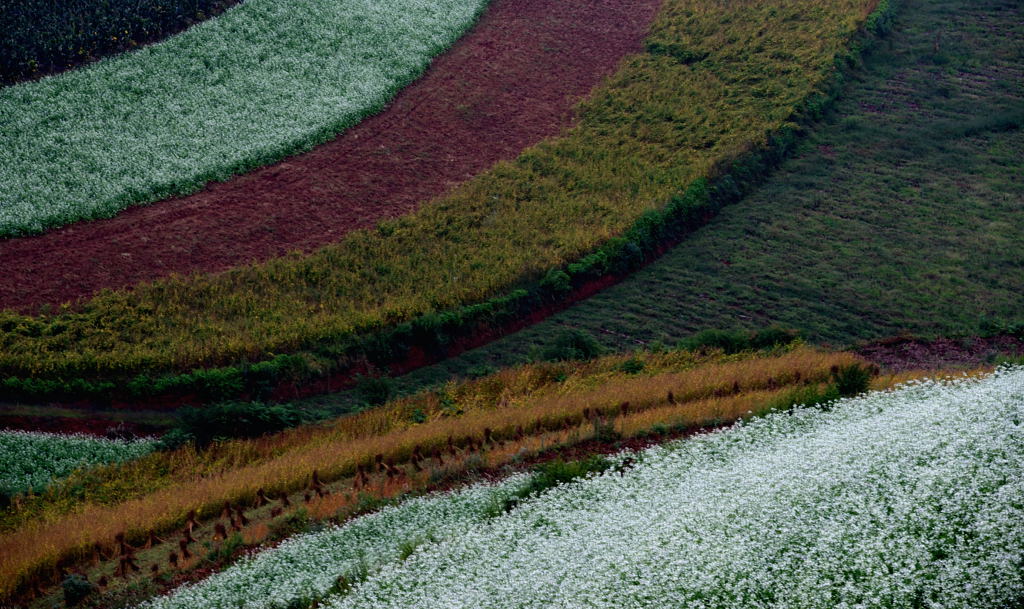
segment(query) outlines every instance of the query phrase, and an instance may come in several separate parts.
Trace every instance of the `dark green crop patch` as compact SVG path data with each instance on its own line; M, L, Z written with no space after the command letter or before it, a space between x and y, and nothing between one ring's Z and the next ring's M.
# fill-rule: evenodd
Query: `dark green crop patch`
M63 0L57 5L51 0L0 0L0 86L59 72L81 64L157 41L222 12L242 0Z

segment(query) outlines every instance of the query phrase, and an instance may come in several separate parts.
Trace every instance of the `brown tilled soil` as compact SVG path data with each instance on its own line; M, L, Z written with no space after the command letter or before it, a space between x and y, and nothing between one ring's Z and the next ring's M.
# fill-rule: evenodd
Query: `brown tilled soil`
M614 69L624 55L638 51L661 0L495 0L473 30L433 64L424 77L401 93L384 112L358 125L334 141L280 163L224 183L212 184L195 195L131 209L113 219L73 225L41 236L0 241L0 307L33 313L41 305L84 299L102 288L121 288L171 274L217 271L298 250L309 251L331 242L353 229L372 226L381 219L405 214L503 159L513 158L524 148L571 125L574 104Z
M914 370L967 369L989 364L998 356L1024 356L1024 339L1008 336L989 337L945 338L930 340L907 337L898 337L862 346L855 350L858 354L888 370L899 372Z

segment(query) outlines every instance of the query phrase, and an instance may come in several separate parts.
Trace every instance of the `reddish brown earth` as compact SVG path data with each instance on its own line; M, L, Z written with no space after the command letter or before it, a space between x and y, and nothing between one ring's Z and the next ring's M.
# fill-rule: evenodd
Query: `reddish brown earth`
M315 150L224 183L214 183L195 195L130 209L114 219L76 224L41 236L0 241L0 307L31 313L43 305L83 299L103 288L121 288L175 273L212 272L281 255L294 250L309 251L337 240L352 229L374 226L381 219L405 214L503 159L513 158L523 149L572 125L574 104L616 68L622 57L638 50L661 0L494 0L475 28L433 64L424 77L399 94L386 110Z
M1024 339L1011 336L995 336L991 337L944 338L928 340L911 337L897 337L859 347L856 352L867 359L893 372L958 368L966 369L989 364L998 356L1009 356L1016 357L1024 355Z

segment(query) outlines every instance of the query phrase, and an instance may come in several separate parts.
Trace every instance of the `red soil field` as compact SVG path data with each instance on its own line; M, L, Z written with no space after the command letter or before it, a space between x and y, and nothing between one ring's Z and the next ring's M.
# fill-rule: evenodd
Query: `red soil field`
M400 93L387 109L314 150L224 183L214 183L194 195L131 209L112 219L72 225L41 236L0 241L0 307L33 313L41 305L83 300L102 288L124 288L173 273L214 272L300 250L306 252L335 241L352 229L374 226L379 220L404 214L504 159L511 159L528 146L573 124L573 105L616 68L623 56L642 49L642 42L661 0L494 0L477 25L449 51L436 59L424 77Z

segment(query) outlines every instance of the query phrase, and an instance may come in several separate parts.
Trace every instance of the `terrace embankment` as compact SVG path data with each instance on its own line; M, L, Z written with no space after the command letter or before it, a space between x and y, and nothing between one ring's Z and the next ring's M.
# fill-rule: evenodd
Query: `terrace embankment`
M513 158L523 149L571 125L574 105L629 53L638 51L661 0L597 0L567 4L551 0L495 0L476 26L462 41L436 60L426 75L400 94L384 112L360 124L337 139L306 153L225 183L215 183L195 195L130 210L112 219L75 225L36 237L0 242L0 307L29 312L43 305L78 300L105 288L122 288L175 273L213 272L299 250L308 251L334 241L353 229L373 226L381 219L402 215L503 159Z

